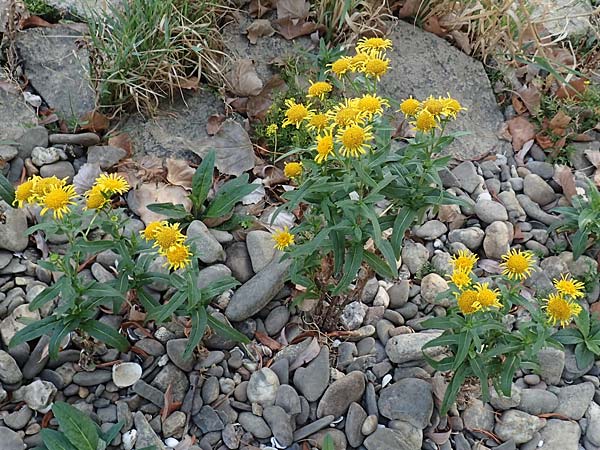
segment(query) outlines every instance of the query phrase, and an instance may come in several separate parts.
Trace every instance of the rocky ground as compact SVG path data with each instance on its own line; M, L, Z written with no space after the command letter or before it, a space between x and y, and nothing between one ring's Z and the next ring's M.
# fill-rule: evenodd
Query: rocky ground
M1 203L0 244L0 447L4 450L21 450L41 444L39 433L52 401L66 400L91 416L104 429L121 420L126 424L109 448L130 450L155 445L157 449L320 449L327 433L333 438L336 450L351 448L372 450L465 449L476 448L570 450L600 448L600 365L578 368L572 348L544 350L539 354L541 373L518 372L510 399L494 394L490 403L482 403L474 386L446 418L437 413L446 378L424 362L421 347L439 333L422 331L421 322L428 317L445 315L448 304L437 302L436 294L447 289L451 255L464 248L480 255L478 274L495 271L500 256L513 246L532 250L539 258L529 286L540 291L551 288L551 280L566 272L587 280L589 309L598 310L597 260L585 255L574 262L567 238L547 230L558 218L551 210L566 201L544 152L534 144L523 160L516 158L510 143L498 137L503 123L515 114L511 110L499 111L482 65L431 34L401 22L391 36L395 50L391 57L399 66L384 83L382 91L395 98L451 93L469 109L456 128L471 131L452 150L457 162L442 173L445 188L467 201L469 206L445 206L412 229L403 249L401 277L395 280L370 279L360 300L348 305L340 319L347 336L317 334L303 319L300 311L287 305L291 288L284 284L287 268L273 249L270 233L259 228L242 234L208 229L198 222L187 233L201 242L203 267L198 286L225 275L232 275L243 284L212 307L212 314L230 322L254 341L246 347L213 335L204 339L205 351L188 361L181 358L186 343L183 324L135 327L134 319L105 314L101 321L124 330L133 347L126 353L99 347L91 362L73 340L51 361L47 354L48 338L8 349L8 341L21 326L20 317L40 318L26 305L52 282L51 274L36 264L45 250L60 250L64 243L60 236L49 236L46 243L31 242L23 232L29 224L26 212ZM0 88L0 169L15 184L23 173L73 178L86 163L108 170L129 157L127 151L102 141L97 133L63 134L36 125L35 105L25 103L20 94ZM91 96L84 82L85 72L75 48L76 30L58 28L25 30L17 37L26 72L38 96L63 116L87 110ZM195 94L152 121L131 117L122 127L131 134L134 155L197 157L193 153L219 141L205 133L207 118L224 110L212 93ZM577 170L576 183L582 185L592 166L585 152L600 152L600 133L589 142L576 144L571 163ZM107 250L80 274L87 279L111 280L115 273L115 254ZM216 145L222 173L250 170L254 159L251 147L232 167L229 147ZM275 37L259 41L253 52L291 51L292 44ZM256 60L257 72L266 81L272 70L264 60ZM140 231L145 224L132 213L131 230ZM233 28L229 40L240 43L239 30ZM41 310L41 316L53 313L50 307ZM156 285L157 297L165 290ZM135 204L135 192L127 200Z

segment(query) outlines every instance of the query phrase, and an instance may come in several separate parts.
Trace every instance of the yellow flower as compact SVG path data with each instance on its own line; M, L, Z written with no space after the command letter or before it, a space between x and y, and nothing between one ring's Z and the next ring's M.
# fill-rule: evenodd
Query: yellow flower
M167 260L167 264L164 264L169 266L169 269L174 269L176 270L185 267L191 263L191 254L190 250L188 246L181 243L176 243L168 248L164 253Z
M429 96L427 99L422 102L422 107L427 110L436 117L440 116L442 114L444 107L444 102L439 98L434 98L433 96Z
M72 200L77 196L73 185L67 185L65 186L55 186L47 190L47 193L39 201L43 207L40 214L43 215L50 210L52 210L54 219L62 219L63 215L70 211L70 206L76 203Z
M277 133L278 129L278 125L274 123L267 126L267 127L265 132L268 137L274 136Z
M351 61L349 57L344 56L339 59L328 65L331 69L330 68L331 72L335 73L338 77L343 75L347 73L351 68Z
M563 274L560 279L554 279L553 282L556 289L560 294L573 298L584 297L585 295L584 290L586 285L582 282L572 278L568 275L566 276Z
M368 54L364 52L357 52L350 60L350 69L354 72L360 71L360 72L364 71L364 67L366 62L369 58Z
M289 246L294 244L294 235L290 233L288 228L286 225L282 230L276 231L273 235L273 239L275 242L274 248L281 251L285 250Z
M12 205L18 204L19 209L23 207L24 203L28 202L32 202L35 198L34 187L35 184L33 179L29 177L29 179L18 186L15 191L15 198Z
M317 154L314 160L319 164L321 164L328 159L329 155L333 154L334 147L334 143L332 134L330 132L326 134L317 137L317 141L316 148Z
M359 110L356 99L348 99L346 98L327 112L328 118L336 125L340 127L346 127L355 124L363 123L365 115Z
M502 304L500 303L498 298L499 292L497 289L489 289L489 283L485 283L476 283L474 287L477 294L477 301L482 308L501 308Z
M140 233L145 240L148 241L155 239L155 237L157 233L161 228L167 224L167 222L165 221L155 221L148 224L145 229L140 232Z
M314 113L310 115L308 120L307 129L317 133L323 130L328 126L329 122L329 118L326 114L322 113Z
M109 197L115 194L123 194L131 188L125 178L119 175L115 174L102 174L96 179L95 184L101 192L105 193Z
M66 182L66 178L61 180L55 176L44 178L35 175L32 179L34 184L33 187L33 196L38 203L47 193L56 188L65 186Z
M530 276L531 272L535 269L532 268L533 258L533 254L529 251L524 251L513 249L501 257L504 262L499 265L503 270L502 274L507 276L510 279L522 280Z
M470 272L478 261L478 257L474 254L468 250L458 250L458 255L452 255L451 262L455 270L464 270Z
M310 105L306 106L301 103L296 103L294 99L286 99L285 104L288 108L285 113L286 117L282 124L283 128L289 125L293 125L299 128L301 123L308 117L310 113L309 109Z
M286 163L284 169L284 175L289 178L294 178L298 177L302 174L303 168L302 163L294 162L289 162L291 163Z
M581 306L574 302L565 299L562 294L550 294L546 300L546 304L541 309L545 309L549 320L549 323L554 326L558 321L561 326L566 327L574 316L578 316L582 310Z
M471 284L472 280L470 276L471 270L463 268L458 268L460 269L455 269L449 278L454 285L461 290L467 287Z
M460 293L457 297L457 304L461 312L465 315L472 314L481 309L481 305L478 301L478 292L472 289L468 289Z
M446 98L440 98L443 104L443 108L442 112L445 116L450 117L456 118L457 114L461 111L467 109L461 106L459 101L453 98L452 99L449 94Z
M108 194L104 194L98 185L94 185L92 188L85 193L86 198L86 202L85 209L94 209L98 210L104 207L109 201L110 196Z
M330 83L323 81L319 81L314 83L309 86L308 90L307 97L316 97L323 100L326 94L330 93L334 87Z
M360 98L356 99L356 105L360 112L366 115L370 119L375 115L381 115L383 112L383 106L389 107L389 103L387 99L384 99L375 95L365 94Z
M427 109L423 109L416 114L415 121L411 122L415 127L419 131L424 133L428 132L437 127L437 123L434 115L430 113Z
M370 126L362 127L358 125L352 125L344 129L339 130L337 137L341 143L340 154L345 157L350 156L356 158L365 153L371 147L369 142L373 137Z
M367 76L374 78L378 80L387 72L390 63L389 59L383 58L381 54L370 54L368 58L364 63L364 65L361 71Z
M414 116L421 107L421 102L411 97L407 99L406 99L401 103L400 107L400 111L407 116Z
M154 234L155 243L152 247L159 247L159 253L163 254L172 246L176 244L182 244L185 240L185 236L181 232L179 228L179 223L170 224L166 223L159 227Z
M375 51L388 49L392 48L392 40L376 37L370 38L362 37L358 42L356 46L356 52L370 51L375 50Z

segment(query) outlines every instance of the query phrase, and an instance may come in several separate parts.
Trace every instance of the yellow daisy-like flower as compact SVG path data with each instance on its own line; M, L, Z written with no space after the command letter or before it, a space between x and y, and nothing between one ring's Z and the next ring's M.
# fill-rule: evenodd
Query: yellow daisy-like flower
M440 98L443 104L443 108L442 112L445 116L455 118L460 111L467 110L462 106L459 101L453 98L449 95L445 98Z
M392 49L392 42L391 40L378 37L369 38L363 37L358 42L356 46L356 52L371 51L376 51L388 49Z
M409 116L414 116L418 112L421 107L421 102L418 100L411 97L404 100L400 105L400 110L404 115Z
M18 186L15 191L15 198L12 205L18 204L19 209L23 207L24 203L29 203L35 200L35 196L34 189L35 183L33 179L29 178L29 179Z
M427 109L423 109L416 114L415 119L412 123L418 131L426 133L437 127L438 125L434 115L430 113Z
M65 213L70 212L70 206L76 204L73 200L77 195L73 185L67 185L65 186L56 186L48 190L46 194L39 201L43 207L40 213L43 217L47 211L53 211L53 219L62 219Z
M574 302L566 299L560 294L550 294L546 300L546 304L541 309L545 309L550 324L554 326L557 322L564 327L568 326L574 316L578 316L582 310L581 306Z
M483 308L501 308L502 306L498 298L500 292L496 289L489 289L489 283L485 282L486 283L475 283L474 288L477 293L477 301L481 306Z
M273 235L273 239L275 242L274 248L281 251L285 250L289 246L294 244L294 235L289 232L289 229L286 225L282 230L276 231Z
M265 132L266 136L270 137L275 135L277 133L278 129L278 125L274 123L267 126L267 127Z
M323 101L326 95L332 91L333 87L330 83L323 81L320 81L313 83L309 86L308 90L307 97L314 97L318 98Z
M146 241L154 240L157 233L161 228L168 223L165 221L155 221L148 224L140 233Z
M317 154L315 158L316 163L321 164L328 159L329 156L333 154L334 148L334 141L332 135L330 131L329 133L317 137L317 141L316 148Z
M566 276L563 274L560 279L554 279L553 283L556 289L559 293L568 297L574 298L585 297L585 284L582 282L572 278L568 275Z
M176 243L168 248L164 253L167 260L165 266L168 265L170 270L171 269L177 270L185 267L191 263L191 255L192 255L188 246L181 243Z
M381 115L383 112L383 107L389 107L389 103L387 99L382 98L375 95L366 94L356 100L356 107L364 114L370 119L375 115Z
M454 270L450 276L450 280L455 286L461 290L469 286L472 282L470 275L472 270L463 268L459 268Z
M310 104L306 106L301 103L296 103L294 99L286 99L285 104L288 108L285 113L286 117L282 124L283 127L290 125L296 126L296 128L299 128L302 122L309 116L310 112Z
M126 179L120 175L114 174L102 174L95 180L95 186L97 186L100 191L110 196L117 194L123 194L128 191L130 187Z
M337 137L341 144L340 154L345 157L350 156L356 158L366 153L366 151L372 146L368 143L374 138L370 126L362 127L358 125L352 125L344 129L340 129L337 135Z
M444 106L444 102L440 98L436 98L430 95L427 99L422 102L422 108L428 111L437 118L443 113Z
M382 57L384 55L373 53L375 54L370 54L368 58L365 62L363 67L361 71L367 76L374 78L378 81L386 73L389 67L390 60Z
M85 209L94 209L98 210L103 208L109 201L109 195L103 193L103 192L97 184L85 193L86 198L86 202Z
M178 223L170 224L166 223L159 227L154 234L155 243L152 247L159 247L159 253L164 254L172 246L176 244L182 244L185 240L185 236L181 232L179 228L180 224Z
M328 65L330 67L330 71L334 73L339 77L345 74L351 70L351 58L344 56L339 59Z
M465 315L473 314L474 313L481 309L481 305L478 301L478 292L472 289L467 289L469 290L465 290L458 295L457 296L457 304L461 312Z
M327 116L333 123L339 127L347 127L356 124L363 124L365 116L358 107L356 99L348 99L346 98L327 112Z
M302 163L294 162L289 162L291 163L286 163L284 169L284 175L289 178L294 178L299 177L302 173L303 172L303 168Z
M307 127L308 130L313 132L318 133L325 129L329 124L329 118L326 114L322 113L315 113L310 115L308 120Z
M354 56L350 58L350 69L354 72L363 72L365 64L369 58L369 54L365 52L357 52Z
M458 270L464 270L468 272L471 272L478 260L477 256L468 250L459 250L457 254L452 256L451 261L455 271Z
M524 251L513 249L501 257L503 261L500 266L503 270L502 274L505 275L510 279L522 280L530 276L531 272L534 270L532 266L533 262L533 253L529 251Z
M55 176L43 178L35 175L32 179L34 184L33 187L33 198L38 202L49 192L57 188L64 187L66 184L66 178L61 180Z

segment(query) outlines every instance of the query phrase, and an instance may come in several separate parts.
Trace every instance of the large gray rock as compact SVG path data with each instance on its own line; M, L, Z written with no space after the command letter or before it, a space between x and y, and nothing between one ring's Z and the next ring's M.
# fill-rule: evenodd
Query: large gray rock
M37 121L36 116L33 110L23 101L23 97L20 95L17 86L13 92L8 92L4 89L0 89L0 144L6 144L17 141L27 128L33 126Z
M364 446L369 450L420 450L422 443L422 431L413 427L408 434L405 430L394 430L386 428L379 428L364 441Z
M58 115L63 118L78 118L82 115L93 110L95 106L95 94L89 82L88 71L89 62L86 47L77 44L83 37L80 33L65 25L58 25L51 28L32 28L17 34L16 46L25 64L25 72L32 85L50 107L55 109Z
M544 450L577 450L580 448L579 443L581 432L580 426L575 422L556 419L550 419L540 433L543 444L540 448Z
M23 441L22 437L16 432L6 427L1 426L0 429L0 441L2 444L2 450L23 450L27 447Z
M554 412L559 415L567 417L574 420L580 420L583 416L588 408L594 396L595 390L594 385L590 382L587 382L579 384L562 387L558 394L558 405Z
M392 362L398 364L405 363L411 361L423 360L423 352L422 347L428 342L440 336L443 333L440 331L424 332L406 334L395 336L389 339L386 345L385 350L387 355ZM443 347L434 347L426 350L428 356L434 357L443 351Z
M330 366L329 357L329 350L327 346L323 346L318 356L305 367L301 367L295 370L293 379L294 385L309 402L317 401L326 389L329 383Z
M10 206L5 202L0 200L0 215L4 218L0 222L0 250L8 250L12 252L21 252L28 246L28 235L24 232L27 228L27 218L24 210L20 209L16 209Z
M141 449L152 446L157 450L165 450L166 448L141 411L136 411L133 416L135 427L137 431L137 438L135 446L135 449Z
M317 408L317 417L321 418L328 415L332 415L338 417L345 414L352 402L359 402L365 389L365 377L363 373L359 371L354 371L337 380L328 387L320 401Z
M503 441L513 439L515 443L519 444L527 442L533 438L534 434L542 428L545 424L546 420L537 417L518 410L509 410L504 412L497 422L494 430L496 435Z
M424 429L429 423L433 410L433 404L432 389L430 384L423 380L415 378L405 378L387 387L381 391L378 403L379 410L382 415L393 420L401 420L409 423L413 426L419 429Z
M23 376L21 371L17 363L12 356L8 353L0 349L0 382L10 384L14 384L18 383L22 380Z
M387 52L394 68L383 77L380 84L381 92L388 97L399 100L413 96L421 100L431 95L436 96L450 94L469 110L461 112L459 119L448 126L448 131L469 131L470 135L461 137L449 148L455 158L462 160L477 159L489 153L504 153L510 151L508 144L497 137L496 133L502 125L503 117L498 107L482 64L457 49L445 40L405 22L399 21L394 24L394 31L389 37L393 43L393 50Z

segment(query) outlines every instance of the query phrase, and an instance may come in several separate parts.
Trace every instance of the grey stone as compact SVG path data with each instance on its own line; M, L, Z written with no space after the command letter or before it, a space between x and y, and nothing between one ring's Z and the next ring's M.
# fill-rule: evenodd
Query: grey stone
M363 424L367 417L367 414L361 406L357 403L352 403L349 407L345 425L345 431L348 443L351 447L359 447L363 442L365 437L361 431Z
M588 426L586 432L586 437L590 442L596 446L600 446L600 407L596 402L592 402L586 412L585 417L588 422ZM6 423L6 417L5 420Z
M4 351L0 349L0 382L8 384L14 384L18 383L23 379L23 375L17 363L11 355Z
M295 370L293 381L294 385L309 402L317 401L325 391L329 384L330 365L329 358L329 350L327 346L323 346L320 351L318 356L309 363L305 368L301 367Z
M99 408L96 411L97 416L102 423L108 423L106 422L115 423L117 420L117 415L116 406L111 404L105 407Z
M495 422L494 409L489 405L484 403L477 399L473 399L467 408L462 412L462 418L465 428L473 432L479 430L483 430L491 432L493 429Z
M592 3L586 2L575 2L568 0L548 0L536 6L532 13L532 19L536 21L543 17L544 27L546 32L555 36L560 35L574 39L585 35L594 26L591 21L593 14L593 8Z
M164 405L164 393L155 387L149 384L142 380L138 380L133 386L133 391L141 397L148 400L157 406L162 408Z
M528 169L533 173L545 179L551 179L554 174L554 169L553 165L547 162L543 161L529 161L526 165L527 169Z
M13 252L21 252L28 246L28 235L24 232L27 228L27 218L24 210L13 208L3 201L0 201L0 214L3 219L0 223L0 250L4 249Z
M483 241L485 233L481 228L475 227L469 227L469 228L453 230L449 232L448 237L449 242L452 243L459 242L465 245L468 249L472 251L476 251L481 245Z
M206 264L211 264L217 262L221 262L225 261L225 252L221 245L209 231L209 230L204 223L198 220L192 221L187 230L188 239L195 244L199 259Z
M372 434L365 439L364 445L367 450L420 450L422 445L422 431L413 427L409 433L399 431L386 428L379 428Z
M3 343L8 347L11 340L17 332L27 326L19 319L26 318L24 319L40 320L40 316L38 310L30 311L28 305L23 304L15 308L10 315L0 322L0 333Z
M60 179L66 178L68 183L72 183L75 174L75 170L73 166L70 162L66 161L61 161L45 165L40 168L40 175L43 177L50 177L55 176Z
M79 145L84 147L88 147L96 145L100 143L100 138L97 134L89 132L85 132L78 134L51 134L48 139L50 144L60 144Z
M12 430L6 427L0 427L0 442L2 442L2 450L23 450L27 447L22 438L19 434Z
M195 361L193 355L185 359L183 355L188 344L189 340L184 338L182 339L172 339L166 342L166 350L167 354L173 363L182 370L186 372L190 372L193 368Z
M230 269L233 276L239 281L243 283L249 280L254 274L250 257L245 242L235 242L226 248L226 266Z
M19 430L25 428L29 422L33 414L33 412L28 406L24 406L19 409L3 417L4 424L14 430Z
M388 294L390 301L389 308L398 308L404 306L407 302L409 297L410 285L409 280L403 280L388 289Z
M570 419L579 420L583 417L594 396L595 390L594 385L590 382L586 382L584 383L568 386L561 388L558 394L558 405L554 412L557 414L562 415Z
M73 382L78 385L87 387L94 386L105 383L112 380L112 375L111 371L105 370L95 370L91 372L84 371L76 373L73 377Z
M261 439L265 439L269 438L272 434L271 430L265 421L262 417L257 416L250 412L241 412L238 417L238 421L242 426L245 430L253 434L256 438Z
M301 413L301 401L299 396L295 389L291 386L287 384L283 384L278 388L276 396L275 405L280 407L284 409L286 413L292 417L296 415Z
M8 162L14 159L18 155L18 151L16 147L15 146L7 145L0 144L0 163L7 162Z
M276 256L279 257L283 254L274 248L274 241L271 233L263 230L254 230L249 232L246 238L246 244L252 265L253 271L256 273L265 268Z
M212 283L221 279L232 275L231 270L226 266L222 264L214 264L199 271L197 282L197 287L201 289L206 287Z
M511 237L511 233L505 222L497 221L490 224L485 231L485 237L483 243L485 254L488 258L493 259L500 260L502 255L506 254L510 249Z
M32 125L37 124L37 116L32 108L25 103L18 87L15 85L13 90L0 89L0 141L5 144L20 143L20 138L32 130ZM32 145L29 149L24 149L23 154L28 158L33 147ZM19 148L19 156L23 157ZM47 143L47 130L46 132L46 145ZM44 127L35 127L45 129ZM38 145L38 142L33 143Z
M433 410L433 401L431 385L427 382L423 380L415 378L405 378L383 389L380 394L378 404L379 410L381 414L389 419L406 421L418 429L424 429L429 423Z
M523 192L533 201L542 206L546 205L555 200L556 196L554 191L539 175L533 174L528 174L524 179L524 185Z
M346 330L355 330L359 328L362 324L366 315L368 308L367 306L359 301L354 301L345 306L341 316L340 317L340 322Z
M429 252L424 245L406 239L402 248L402 261L408 268L412 274L416 274L429 260Z
M481 184L481 180L474 165L471 161L464 161L454 168L451 173L458 181L460 187L470 194L474 192L477 187Z
M438 299L437 296L442 293L447 292L449 288L448 283L446 280L436 273L428 273L421 281L421 297L428 303L447 307L451 304L449 299L446 298Z
M332 423L335 418L333 415L328 415L312 422L308 424L301 428L297 429L294 433L294 441L298 441L302 440L320 430L328 426Z
M218 398L220 387L219 383L219 379L215 377L209 377L202 386L202 398L205 404L209 404L213 402Z
M517 407L521 400L521 388L513 383L511 386L510 396L506 396L500 392L500 393L496 391L495 387L492 386L490 389L490 404L495 408L499 410L505 410Z
M422 347L428 342L442 335L442 331L434 331L432 332L422 332L397 335L390 338L385 346L385 350L388 357L393 363L400 364L412 361L418 361L423 360L423 351ZM437 356L443 352L443 347L434 347L426 350L427 355L431 357Z
M358 402L362 396L365 388L365 381L364 374L358 371L354 371L335 381L327 388L320 401L317 408L317 417L321 418L328 415L333 415L336 417L345 414L349 406L353 402Z
M200 429L202 433L207 433L215 431L219 431L224 429L224 425L222 420L214 409L208 405L204 405L201 409L199 413L193 417L193 420L196 425Z
M96 262L92 264L91 269L92 274L96 280L102 283L110 282L115 279L115 276L105 268L99 263Z
M265 324L265 328L268 334L273 336L278 334L288 322L290 315L290 311L288 307L283 305L275 308L271 310L264 322Z
M124 363L115 364L112 369L112 380L115 385L120 388L132 386L136 382L141 378L142 374L142 367L138 364L134 362L122 362Z
M189 387L189 382L185 373L172 363L168 363L162 368L154 378L151 385L157 388L163 392L166 392L167 388L171 387L172 393L173 401L178 402L182 402Z
M93 146L88 148L87 157L87 163L92 164L96 164L100 166L100 168L106 170L117 164L119 161L127 156L127 152L121 148L107 145L102 146Z
M524 194L518 194L517 198L520 204L530 218L537 220L547 225L551 225L558 220L557 216L547 213L541 209L539 205L535 202L528 196Z
M293 440L293 430L290 416L286 413L284 409L278 406L267 406L263 411L263 417L273 432L273 435L282 446L288 446L292 444Z
M95 106L95 95L88 78L88 54L85 46L77 45L83 36L72 28L64 25L58 25L50 28L30 28L17 35L16 46L25 64L25 72L31 84L51 108L55 109L59 116L66 119L78 118L84 114L93 110Z
M47 147L49 148L41 147L35 147L31 154L31 159L34 164L39 167L47 164L51 164L56 162L60 160L60 154L59 150L53 147Z
M275 401L277 390L279 388L280 384L278 377L271 369L265 367L253 373L250 378L247 388L247 392L248 400L252 403L258 403L263 406L273 405Z
M187 421L187 417L185 413L180 411L174 411L163 421L162 426L162 433L164 437L177 436L181 436L182 433Z
M522 444L532 439L535 432L539 431L545 425L546 421L537 417L518 410L509 410L504 412L498 421L494 429L495 434L503 441L513 439L516 444Z
M581 433L581 430L578 424L573 422L556 419L549 419L546 424L546 425L540 432L540 441L543 441L543 450L579 450L579 441Z
M523 389L521 392L521 400L518 409L533 415L537 415L554 412L558 405L558 397L551 392L540 389Z
M474 209L475 213L480 220L486 223L491 223L497 221L508 221L508 214L506 208L501 204L495 201L483 199L481 199L476 202Z
M242 321L252 316L257 313L272 300L282 287L288 276L288 270L292 261L287 260L283 262L274 261L245 283L234 293L229 304L226 309L225 314L231 321Z
M422 225L417 228L414 233L417 237L428 240L432 240L436 239L445 234L448 230L447 226L442 222L438 220L431 220L426 222Z
M157 450L166 450L166 448L147 420L143 413L140 411L136 411L133 415L134 422L137 433L137 438L135 442L135 449L137 450L152 446Z
M22 387L13 393L13 399L18 401L23 400L31 410L40 411L46 409L52 401L57 391L56 387L50 382L40 380L36 380L28 385Z

